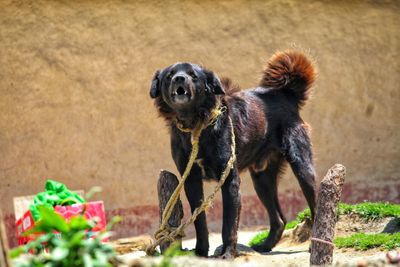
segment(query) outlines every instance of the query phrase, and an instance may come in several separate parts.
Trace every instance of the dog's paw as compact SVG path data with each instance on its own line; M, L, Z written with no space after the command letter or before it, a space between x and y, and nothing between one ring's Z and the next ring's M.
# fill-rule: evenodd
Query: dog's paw
M273 251L272 250L272 247L261 244L262 245L255 245L251 246L252 249L260 253L264 253Z
M251 246L252 249L260 253L265 253L269 252L277 245L280 240L284 230L284 226L283 223L279 229L271 230L269 233L267 238L259 244Z
M195 255L201 257L208 257L208 248L201 248L195 247L197 248L193 251L195 251Z
M238 255L235 253L229 252L225 252L225 253L219 256L218 258L221 259L232 260Z
M230 246L225 249L222 249L222 253L218 256L218 258L223 259L232 260L239 255L235 247Z

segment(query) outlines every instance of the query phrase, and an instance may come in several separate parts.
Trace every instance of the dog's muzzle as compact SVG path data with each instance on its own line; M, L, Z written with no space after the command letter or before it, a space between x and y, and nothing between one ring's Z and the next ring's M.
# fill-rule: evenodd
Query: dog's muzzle
M171 80L171 98L174 103L179 104L185 104L191 101L193 96L193 87L192 83L190 79L187 75L183 74L176 74Z

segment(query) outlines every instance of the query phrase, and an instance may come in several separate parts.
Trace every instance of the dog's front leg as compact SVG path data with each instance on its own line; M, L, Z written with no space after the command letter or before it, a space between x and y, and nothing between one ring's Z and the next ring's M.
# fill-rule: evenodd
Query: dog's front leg
M185 183L185 192L191 208L192 214L194 210L201 205L204 197L203 192L203 185L202 180L201 173L198 167L194 166L190 175ZM194 222L196 233L196 246L195 251L196 255L206 257L208 256L209 244L208 231L205 212L201 212L197 218Z
M231 171L222 188L223 208L223 224L222 231L223 247L221 257L225 259L231 259L235 257L237 253L236 250L237 238L237 234L239 222L241 205L240 196L240 179L237 168L235 166Z

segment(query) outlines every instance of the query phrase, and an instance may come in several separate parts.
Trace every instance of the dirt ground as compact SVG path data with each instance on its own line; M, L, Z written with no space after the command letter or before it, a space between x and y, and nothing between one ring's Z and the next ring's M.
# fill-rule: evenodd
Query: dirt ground
M173 266L216 266L220 267L229 266L292 266L308 266L310 257L309 249L311 241L299 242L300 236L309 235L311 229L303 225L291 230L286 230L279 244L274 248L272 252L259 254L246 245L261 229L256 229L244 231L240 231L238 235L238 246L239 256L233 261L222 260L214 258L204 259L196 257L177 257L172 260ZM369 221L368 222L356 215L346 215L341 217L336 226L336 232L335 236L347 236L359 232L370 233L395 232L400 230L398 225L393 218L386 218ZM359 251L352 249L336 249L334 250L333 266L394 266L388 264L386 257L387 251L382 251L378 249L372 249L365 251ZM145 253L141 251L122 255L121 258L129 266L150 266L161 261L161 257L144 257ZM222 243L221 233L211 233L209 237L210 239L210 254L212 256ZM183 248L188 249L194 249L196 240L192 238L183 241Z
M238 237L240 256L233 261L222 260L213 258L205 259L194 257L180 257L174 258L172 262L176 266L189 266L193 267L202 266L214 266L218 267L231 266L245 267L272 266L289 266L293 267L300 266L308 266L310 256L309 249L310 241L295 245L290 245L284 242L280 244L271 252L262 254L256 252L243 244L248 244L249 240L258 232L250 231L240 231ZM386 264L386 252L378 250L361 251L357 251L350 249L345 250L341 249L335 249L333 266L357 266L363 263L369 263L364 266L394 266ZM126 254L121 257L127 264L127 266L136 266L132 263L136 264L140 263L148 266L161 261L161 258L141 258L146 254L143 252L134 252L136 253ZM220 233L210 233L210 252L213 252L222 242ZM189 239L183 241L183 247L189 249L193 249L195 245L195 239Z

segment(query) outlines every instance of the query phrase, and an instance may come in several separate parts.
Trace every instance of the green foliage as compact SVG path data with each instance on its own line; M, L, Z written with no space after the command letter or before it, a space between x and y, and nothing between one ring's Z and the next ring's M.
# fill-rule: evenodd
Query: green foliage
M260 244L268 237L269 233L268 229L267 231L264 231L257 234L249 241L248 245L251 247L251 246Z
M358 204L350 205L352 204L339 203L337 210L338 216L345 214L356 214L363 218L367 220L373 220L385 217L395 217L400 218L400 204L395 204L380 202L373 203L371 202L364 202ZM311 219L311 212L309 208L307 208L297 214L296 219L286 224L285 229L286 230L295 228L297 225L307 219ZM249 246L256 245L262 243L267 237L270 231L265 231L258 234L249 241Z
M182 250L179 242L173 242L175 243L171 244L169 248L164 252L163 256L167 258L171 258L177 256L194 256L194 252L190 250Z
M37 194L34 198L32 202L29 207L34 221L40 220L40 215L38 209L39 206L46 206L51 209L56 205L71 205L77 203L85 203L85 201L80 195L75 192L70 191L64 184L53 180L48 179L45 184L45 191Z
M400 233L389 234L385 233L373 234L357 233L347 237L338 237L334 240L334 244L339 248L354 248L358 250L365 250L373 248L380 248L384 249L389 250L400 247Z
M298 220L300 222L304 221L306 219L311 219L311 212L309 208L306 208L306 209L298 213L297 218L296 216L296 220Z
M366 202L353 205L342 203L339 204L338 209L338 215L347 214L351 213L359 215L359 216L368 220L372 220L381 218L386 217L400 217L400 204L395 204L380 202L373 203L369 202Z
M285 226L285 230L292 229L296 227L300 222L300 220L299 222L296 218L295 220L288 222Z
M174 267L174 265L171 260L172 260L173 257L180 256L194 256L194 251L182 250L179 242L175 242L164 252L162 261L158 265L154 265L151 267Z
M35 267L44 266L48 267L63 266L94 266L112 266L109 262L115 255L114 251L110 244L103 243L102 240L110 235L106 232L100 233L96 238L86 239L87 231L95 227L96 221L89 221L82 215L75 216L68 222L61 216L52 209L45 206L38 206L38 210L41 218L31 230L26 234L43 233L41 236L25 245L10 251L10 258L16 258L22 254L30 252L35 256L31 257L22 257L15 260L15 267ZM108 227L121 219L117 216ZM43 248L44 243L49 252L45 252ZM54 233L55 230L61 234Z

